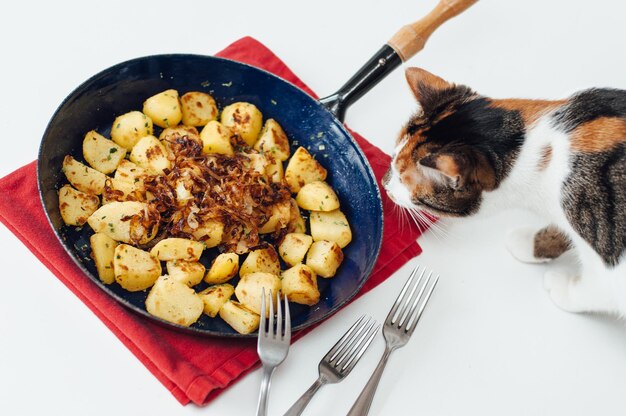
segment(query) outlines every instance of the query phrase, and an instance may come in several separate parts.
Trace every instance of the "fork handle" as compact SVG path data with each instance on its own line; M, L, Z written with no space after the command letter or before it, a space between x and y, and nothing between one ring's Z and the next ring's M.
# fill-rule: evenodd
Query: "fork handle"
M321 377L315 381L305 393L288 409L284 416L297 416L301 415L303 411L317 391L324 385L326 384L326 380Z
M266 416L268 407L268 398L271 380L272 375L274 371L275 367L263 366L263 376L261 384L260 392L256 415L259 416Z
M393 350L386 347L382 357L370 378L348 413L347 416L366 416L369 412L375 393L389 357Z

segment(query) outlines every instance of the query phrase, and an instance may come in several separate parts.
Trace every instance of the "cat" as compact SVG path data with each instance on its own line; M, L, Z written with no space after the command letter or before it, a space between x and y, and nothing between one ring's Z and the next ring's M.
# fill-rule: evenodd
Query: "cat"
M387 194L397 205L412 210L424 211L438 217L465 217L477 214L488 215L510 207L528 209L544 217L551 225L539 230L520 229L511 233L508 248L521 261L536 263L547 262L570 250L576 252L580 265L576 273L552 269L544 274L544 285L556 305L569 312L594 312L626 317L626 91L611 89L588 89L563 100L492 99L478 94L466 86L453 84L420 68L407 68L407 81L419 105L418 110L401 130L392 157L391 165L382 182Z

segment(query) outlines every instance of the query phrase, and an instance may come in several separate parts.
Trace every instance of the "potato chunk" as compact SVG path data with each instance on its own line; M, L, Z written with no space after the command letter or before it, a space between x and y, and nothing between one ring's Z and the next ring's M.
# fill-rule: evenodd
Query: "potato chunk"
M199 284L203 279L205 272L205 266L199 262L179 260L170 260L166 262L166 268L169 276L174 279L183 283L190 287Z
M121 287L131 292L144 290L152 286L161 274L161 265L157 258L147 252L126 244L120 244L115 249L113 263L115 279Z
M210 287L198 293L198 294L204 303L204 313L211 317L216 317L223 305L231 298L235 291L234 287L229 284L218 284Z
M212 263L204 279L205 282L211 284L225 283L237 274L239 267L239 256L235 253L222 253L216 257Z
M191 261L198 261L200 258L205 245L201 242L180 238L167 238L160 241L152 248L151 253L153 255L161 261L178 260Z
M103 192L106 178L107 178L105 174L86 165L76 160L72 156L66 155L63 161L62 169L69 182L79 191L95 195L99 195Z
M153 123L150 118L141 112L137 111L132 111L117 117L113 123L111 130L111 138L114 142L128 150L132 149L141 138L153 134Z
M219 311L219 316L234 329L239 333L244 334L248 334L254 331L259 327L260 321L259 315L249 310L238 302L230 300L223 305Z
M292 192L297 193L301 187L308 183L316 181L324 181L327 176L327 170L320 165L309 153L305 148L299 147L289 161L286 169L285 170L285 179Z
M302 262L313 241L312 237L302 233L288 233L283 239L278 248L278 251L282 259L288 264L292 266Z
M143 104L143 112L158 126L164 128L173 127L179 124L182 118L182 113L178 91L170 89L147 98Z
M203 143L203 153L208 154L222 154L232 156L234 152L230 139L234 134L231 129L214 120L212 120L206 124L200 133L200 138Z
M206 248L211 248L221 244L224 230L224 225L222 222L215 220L209 220L207 221L203 221L200 226L191 232L192 236L196 239L201 241L205 244Z
M335 242L343 249L352 239L352 233L348 222L344 214L339 210L333 210L335 211L323 212L311 212L310 219L310 224L311 234L314 241L326 240Z
M153 239L158 230L158 221L148 216L148 204L134 201L118 202L116 201L102 206L89 217L87 222L94 231L104 233L115 240L126 243L133 243L144 244ZM150 225L144 227L146 223Z
M254 149L258 150L280 161L284 161L288 159L290 155L290 147L288 139L282 127L273 119L268 119L265 124L261 132L258 140L254 145Z
M284 171L282 162L278 159L270 159L266 165L265 174L270 178L272 182L277 183L282 181L284 177Z
M314 181L303 186L297 194L296 200L300 208L306 209L312 211L332 211L339 208L340 204L337 196L333 189L325 182L321 181Z
M242 264L239 271L240 277L250 273L259 272L264 272L278 275L280 271L280 265L278 256L273 246L268 246L268 247L251 251Z
M216 103L211 95L201 92L188 92L181 97L182 123L188 126L204 126L210 121L216 119L218 112Z
M131 183L135 185L138 190L142 192L145 191L144 179L148 172L136 164L126 159L122 159L115 172L114 179Z
M256 272L242 276L235 289L235 293L239 301L248 309L258 314L261 314L262 289L265 288L266 302L266 316L269 316L269 301L272 300L275 306L276 295L281 289L281 279L276 275L270 273L260 272ZM268 297L271 290L272 298Z
M316 274L310 267L303 264L298 264L282 272L282 293L290 300L288 301L311 306L319 302L320 294L318 288Z
M97 133L93 130L86 134L83 143L83 155L86 161L95 169L105 174L108 174L114 171L126 154L126 149L123 147Z
M107 204L111 202L120 201L120 202L130 200L130 201L143 200L144 198L143 193L136 184L129 182L113 178L107 178L105 182L105 189L102 195L102 205Z
M262 127L262 114L257 107L250 103L244 102L236 102L225 107L222 112L221 117L221 123L225 126L229 127L243 140L250 146L253 146L258 137Z
M131 149L130 160L139 166L145 169L151 173L162 174L164 169L168 169L171 168L171 163L167 156L167 151L164 145L154 136L145 136L138 141L136 145Z
M306 229L306 225L296 201L292 198L290 201L290 218L286 228L288 232L293 233L305 233Z
M179 325L188 327L199 319L203 312L204 304L200 297L190 288L184 284L166 275L158 278L148 295L145 303L147 312L162 319Z
M342 250L337 243L329 241L316 241L311 246L307 255L306 263L317 275L325 278L329 278L334 276L344 257Z
M114 265L115 249L118 243L105 234L101 233L95 233L90 238L90 243L93 257L100 280L106 284L112 284L115 280Z
M94 195L78 191L69 185L64 185L59 192L59 208L61 216L65 224L70 225L81 226L85 224L90 216L97 210L100 202L98 197Z
M275 204L272 208L272 213L268 221L257 231L262 234L272 233L286 227L289 222L291 213L290 201L286 201L279 203Z

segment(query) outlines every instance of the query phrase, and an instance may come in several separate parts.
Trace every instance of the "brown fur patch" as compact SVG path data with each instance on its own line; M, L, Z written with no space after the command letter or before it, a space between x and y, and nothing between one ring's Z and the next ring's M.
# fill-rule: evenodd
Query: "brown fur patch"
M534 255L536 258L549 259L553 259L558 257L571 248L571 241L559 230L553 226L549 226L542 229L535 234L534 243Z
M553 150L552 146L548 145L547 145L542 149L542 153L538 166L539 171L541 171L545 170L548 166L552 158L552 154Z
M518 111L521 115L524 122L527 126L535 122L543 115L553 110L566 103L566 100L558 100L554 101L544 100L516 99L497 99L492 101L492 107L500 108L511 111L511 110Z
M626 120L622 118L612 117L601 117L582 124L572 131L571 138L571 146L574 151L583 152L600 152L609 150L621 143L626 142Z
M412 67L405 70L405 76L410 87L418 101L421 99L422 92L422 88L426 87L431 90L443 90L452 87L452 85L443 79L421 68Z

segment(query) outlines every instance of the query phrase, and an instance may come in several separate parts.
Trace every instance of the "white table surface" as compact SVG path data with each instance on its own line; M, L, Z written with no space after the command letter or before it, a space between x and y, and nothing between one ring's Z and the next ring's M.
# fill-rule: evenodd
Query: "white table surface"
M504 247L506 231L515 225L537 223L534 217L513 211L491 219L445 222L446 238L429 232L419 240L425 252L374 290L347 307L292 347L288 358L275 374L270 399L270 415L281 415L315 378L318 361L355 318L367 312L382 322L409 271L417 261L441 273L441 280L411 342L392 356L370 412L377 415L626 415L626 332L623 325L610 319L565 313L554 307L542 287L543 266L523 265L511 258ZM306 83L321 95L333 92L402 25L416 19L434 7L435 0L290 2L239 0L233 3L142 1L72 2L59 0L50 2L13 1L4 5L0 27L0 110L1 132L0 172L2 176L35 159L42 133L55 108L72 89L96 72L127 59L150 54L174 52L212 54L243 35L253 35L274 50ZM0 226L2 273L0 292L0 415L253 415L261 376L259 370L247 375L207 407L181 406L104 325L5 228ZM626 5L615 1L506 1L484 0L436 32L423 52L409 62L494 97L561 97L581 88L596 86L626 87ZM349 110L346 123L390 153L397 130L415 107L399 69ZM326 387L314 398L305 415L342 415L346 413L384 350L380 335L354 372L339 385Z

